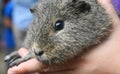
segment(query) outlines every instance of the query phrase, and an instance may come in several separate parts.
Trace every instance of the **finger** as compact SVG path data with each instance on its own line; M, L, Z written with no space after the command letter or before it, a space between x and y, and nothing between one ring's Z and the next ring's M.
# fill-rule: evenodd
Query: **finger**
M111 0L97 0L99 4L103 5L103 6L107 4L110 4L111 2Z
M41 68L42 66L42 65L39 61L35 59L32 59L30 60L22 63L18 66L14 66L16 67L11 68L8 70L8 74L24 74L37 72L41 71L39 70L43 68Z
M22 49L19 49L18 54L22 57L23 57L29 53L30 52L26 49L24 48L20 48Z

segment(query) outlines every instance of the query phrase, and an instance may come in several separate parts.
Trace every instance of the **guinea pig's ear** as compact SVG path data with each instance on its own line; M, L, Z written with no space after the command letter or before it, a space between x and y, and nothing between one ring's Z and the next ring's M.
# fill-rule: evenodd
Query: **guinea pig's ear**
M72 0L73 3L77 2L79 0Z
M72 2L68 3L67 8L70 10L68 11L74 14L78 14L88 12L91 10L91 6L88 2L84 1L76 0L72 0Z

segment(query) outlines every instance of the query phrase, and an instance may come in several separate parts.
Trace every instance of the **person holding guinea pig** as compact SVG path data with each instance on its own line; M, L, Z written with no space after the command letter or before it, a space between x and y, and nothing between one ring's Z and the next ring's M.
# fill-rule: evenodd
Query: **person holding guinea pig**
M74 59L74 60L69 62L68 64L64 65L60 65L49 69L47 68L40 62L36 59L32 59L28 61L24 62L17 66L15 66L11 68L9 68L8 73L9 74L25 74L29 73L38 74L120 74L120 63L119 65L120 59L120 41L120 20L115 10L113 4L112 6L111 0L97 0L100 5L106 9L106 13L112 18L113 25L113 29L111 34L107 40L105 42L98 46L94 48L91 48L95 50L93 50L87 54L82 57L82 59L81 61L79 57L75 58ZM21 57L24 57L29 51L27 49L23 48L20 48L18 52ZM29 62L29 66L28 64Z

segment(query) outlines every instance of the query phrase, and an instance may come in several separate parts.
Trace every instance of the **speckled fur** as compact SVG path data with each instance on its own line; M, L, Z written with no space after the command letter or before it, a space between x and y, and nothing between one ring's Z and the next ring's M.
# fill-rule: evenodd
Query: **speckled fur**
M39 60L46 64L54 64L63 63L70 59L71 59L78 55L82 54L86 48L88 48L101 43L101 41L105 38L109 36L111 27L112 27L112 23L111 20L105 12L105 10L101 7L98 5L96 0L42 0L34 7L34 11L33 13L35 17L32 24L30 26L25 40L25 44L24 46L34 53L35 52L39 52L39 50L40 50L44 51L43 55L40 56L36 55L36 56L38 59ZM61 30L56 32L54 28L55 26L55 22L58 20L64 20L65 26L64 25L64 29ZM91 10L86 10L83 12L79 10L80 1L83 1L91 6L90 9Z

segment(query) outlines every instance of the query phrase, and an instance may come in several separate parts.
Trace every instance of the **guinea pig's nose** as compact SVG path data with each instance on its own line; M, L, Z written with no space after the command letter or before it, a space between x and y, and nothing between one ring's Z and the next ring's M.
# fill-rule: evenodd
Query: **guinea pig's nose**
M38 55L41 56L44 52L43 51L39 51L34 53L36 54L34 55Z

